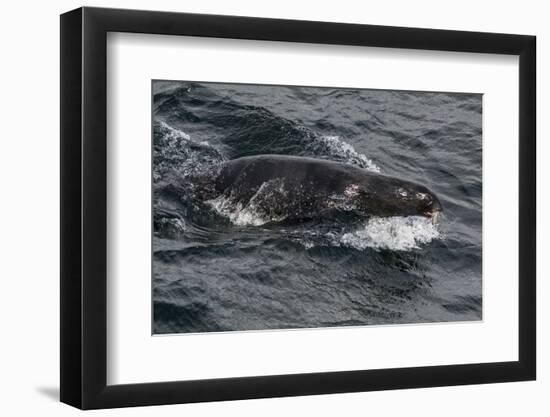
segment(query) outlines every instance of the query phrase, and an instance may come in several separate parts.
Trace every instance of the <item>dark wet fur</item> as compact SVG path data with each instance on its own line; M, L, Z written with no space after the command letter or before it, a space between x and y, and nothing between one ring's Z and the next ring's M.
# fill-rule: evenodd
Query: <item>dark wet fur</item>
M304 219L329 218L341 212L349 212L362 217L375 216L383 217L398 216L429 216L442 209L438 199L431 191L424 186L396 178L374 173L352 165L315 158L280 155L260 155L240 158L225 163L215 181L217 192L245 206L252 201L257 211L270 218L299 221Z

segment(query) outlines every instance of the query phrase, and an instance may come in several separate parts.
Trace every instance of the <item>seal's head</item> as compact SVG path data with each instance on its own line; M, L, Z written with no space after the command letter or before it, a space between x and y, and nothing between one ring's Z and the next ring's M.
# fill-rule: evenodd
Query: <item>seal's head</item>
M357 197L356 201L362 212L368 215L381 216L420 216L434 218L443 210L440 202L436 195L424 186L408 181L386 176L379 175L377 176L371 176L358 187Z
M440 202L436 195L428 191L427 193L417 193L418 202L417 209L420 214L429 217L434 217L443 210Z
M442 211L442 207L440 202L436 195L427 188L418 184L410 183L404 183L395 190L398 199L402 205L403 209L407 211L409 215L416 215L428 217L436 217L438 213Z

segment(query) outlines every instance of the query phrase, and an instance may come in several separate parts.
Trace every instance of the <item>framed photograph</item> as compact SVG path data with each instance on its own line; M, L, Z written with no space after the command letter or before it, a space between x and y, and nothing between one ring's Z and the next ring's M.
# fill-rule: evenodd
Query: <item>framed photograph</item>
M94 8L83 8L61 15L61 401L85 409L534 380L536 373L535 37L527 36L290 20Z

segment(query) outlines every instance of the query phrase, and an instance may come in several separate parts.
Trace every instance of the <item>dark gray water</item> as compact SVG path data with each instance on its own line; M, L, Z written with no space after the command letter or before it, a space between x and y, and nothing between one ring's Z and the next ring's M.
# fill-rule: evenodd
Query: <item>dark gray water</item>
M153 86L153 213L153 297L154 333L175 333L480 320L482 309L482 95L462 94L154 81ZM199 193L196 179L216 175L223 161L258 154L285 154L336 160L425 185L437 194L444 210L435 223L424 217L367 218L352 222L308 221L297 225L271 221L254 212L253 207L236 206L223 198L206 199Z

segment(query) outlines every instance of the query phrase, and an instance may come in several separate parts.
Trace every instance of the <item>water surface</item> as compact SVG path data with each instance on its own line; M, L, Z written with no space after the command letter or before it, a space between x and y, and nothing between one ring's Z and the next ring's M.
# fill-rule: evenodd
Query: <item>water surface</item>
M153 301L154 333L178 333L481 320L482 307L482 131L482 95L474 94L440 93L160 81L153 81ZM367 218L352 222L309 221L298 225L272 222L257 215L250 207L235 207L222 199L206 200L199 198L194 179L205 174L215 176L222 162L246 155L281 154L330 159L425 185L438 196L445 210L436 223L420 217Z

